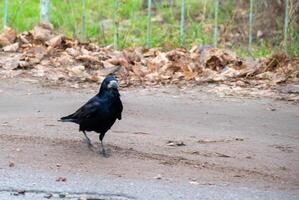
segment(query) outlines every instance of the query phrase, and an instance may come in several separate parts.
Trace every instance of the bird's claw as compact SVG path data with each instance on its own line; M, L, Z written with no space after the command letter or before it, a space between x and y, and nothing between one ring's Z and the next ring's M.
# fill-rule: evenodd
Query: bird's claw
M108 158L111 156L105 151L100 151L99 153L103 155L103 157Z
M111 150L109 149L101 149L99 152L99 154L104 155L102 156L106 158L110 157Z
M93 147L93 146L90 140L85 138L84 137L84 141L89 147Z

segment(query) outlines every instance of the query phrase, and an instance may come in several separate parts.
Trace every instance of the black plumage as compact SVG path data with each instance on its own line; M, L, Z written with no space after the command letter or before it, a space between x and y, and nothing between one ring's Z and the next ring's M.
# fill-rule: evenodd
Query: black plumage
M83 132L85 137L88 144L91 145L90 139L87 136L85 131L93 131L99 133L99 138L101 142L102 148L102 152L105 156L105 150L103 144L103 139L106 133L112 126L115 123L116 119L121 120L123 107L118 89L118 83L116 79L112 76L107 76L103 81L100 88L99 92L84 105L80 108L74 113L70 115L61 118L60 121L65 122L71 122L79 124L79 131Z

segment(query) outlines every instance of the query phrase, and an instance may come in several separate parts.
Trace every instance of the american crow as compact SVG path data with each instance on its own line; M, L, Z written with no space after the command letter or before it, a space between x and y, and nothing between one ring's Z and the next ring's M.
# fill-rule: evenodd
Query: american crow
M80 108L74 113L70 115L61 118L60 121L65 122L71 122L79 124L79 131L82 131L86 139L87 143L91 146L91 141L87 136L85 131L94 131L100 134L98 139L101 141L102 151L103 155L106 156L105 150L103 144L103 139L106 133L112 126L115 123L116 119L121 120L121 115L123 107L118 89L118 83L116 79L112 76L107 76L103 81L100 88L99 92L84 105Z

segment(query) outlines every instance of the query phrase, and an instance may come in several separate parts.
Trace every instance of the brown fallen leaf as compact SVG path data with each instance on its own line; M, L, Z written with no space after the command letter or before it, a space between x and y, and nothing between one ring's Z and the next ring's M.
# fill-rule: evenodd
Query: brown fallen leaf
M3 47L3 51L6 52L16 52L17 51L19 47L19 43L18 42L10 45L6 45L8 46Z
M14 57L12 58L6 59L6 60L5 62L1 64L3 69L8 70L12 70L18 68L19 64L20 60L19 62L19 57Z
M104 68L108 68L115 67L115 65L107 61L101 61L101 62L104 67Z
M25 32L21 34L20 34L18 38L22 46L25 44L27 45L30 44L31 46L29 39L28 41L27 36L30 35L26 32Z
M140 68L139 66L133 65L132 68L133 72L138 76L140 77L144 77L145 74L144 73Z
M90 62L96 64L101 64L101 62L97 57L89 55L79 55L81 56L77 56L76 59L84 62Z
M34 39L34 40L38 40L44 42L50 40L53 36L53 25L49 23L45 22L42 22L38 24L38 25L34 27L32 31L32 35Z
M76 66L68 67L67 70L77 76L83 75L85 68L83 65L78 65L80 66Z
M0 46L4 46L14 43L14 42L16 39L16 31L13 29L9 27L4 27L3 31L0 35Z
M12 44L10 42L5 36L1 35L0 36L0 46L4 46Z
M121 70L121 66L115 66L113 67L100 69L97 74L99 76L105 77L106 76L112 74L114 74L120 70Z
M62 35L58 35L45 42L47 45L52 47L53 48L60 46L64 38L64 36Z
M74 47L70 47L72 48L68 48L64 51L67 53L71 56L76 57L80 55L80 50Z
M221 97L237 95L270 96L276 96L280 99L291 101L299 101L298 93L286 93L281 97L272 90L282 83L293 84L299 82L299 59L295 57L291 59L285 54L276 54L270 57L253 60L241 59L232 52L226 49L214 48L210 46L193 46L190 50L184 49L173 49L168 51L157 48L146 49L141 47L135 48L130 48L114 51L111 45L106 47L101 47L94 43L83 42L54 33L52 24L40 23L30 31L26 31L16 36L14 29L6 28L0 36L0 45L5 46L6 51L0 62L0 73L1 77L11 78L21 74L38 78L55 84L64 84L74 88L86 87L93 82L99 83L108 73L117 75L121 86L124 87L145 85L150 86L168 85L172 84L180 88L187 86L200 84L204 82L215 83L220 87L209 90ZM82 68L76 66L85 66Z

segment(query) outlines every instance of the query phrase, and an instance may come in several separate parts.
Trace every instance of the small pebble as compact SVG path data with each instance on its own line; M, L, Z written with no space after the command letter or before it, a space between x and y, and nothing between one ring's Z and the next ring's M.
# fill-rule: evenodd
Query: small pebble
M52 193L48 193L43 197L49 199L54 195Z
M9 161L9 167L14 167L15 165L13 161Z
M160 180L161 178L162 180L162 175L160 174L158 174L158 175L153 178Z
M61 193L59 194L59 198L65 198L67 196L65 195L67 194Z

